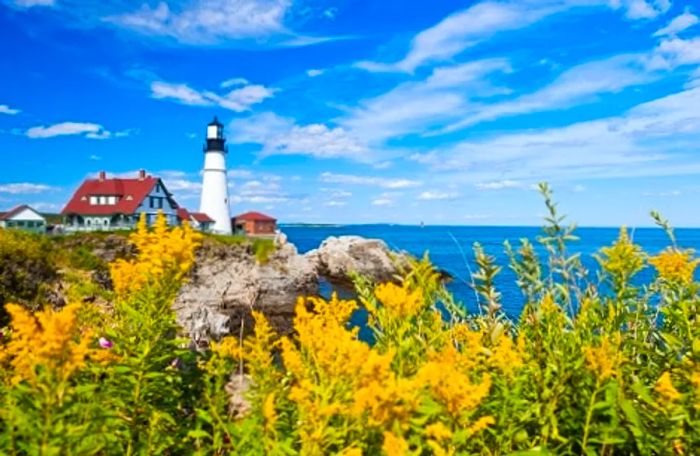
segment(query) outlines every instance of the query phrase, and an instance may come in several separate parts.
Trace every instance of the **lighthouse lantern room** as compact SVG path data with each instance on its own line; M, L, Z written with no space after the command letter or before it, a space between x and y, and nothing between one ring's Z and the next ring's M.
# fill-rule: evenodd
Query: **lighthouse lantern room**
M200 208L200 212L207 214L214 220L213 231L222 234L232 234L229 204L227 174L225 158L227 152L222 124L215 118L207 127L206 143L204 147L205 159L203 173L203 181Z

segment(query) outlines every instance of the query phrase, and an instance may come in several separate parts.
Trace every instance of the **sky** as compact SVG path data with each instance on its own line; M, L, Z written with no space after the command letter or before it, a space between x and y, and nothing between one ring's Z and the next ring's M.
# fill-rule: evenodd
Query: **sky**
M59 212L81 182L104 169L109 175L130 176L142 169L162 178L181 206L198 210L206 124L216 115L225 126L232 214L258 209L284 222L485 225L539 225L545 208L534 186L543 180L551 183L562 212L583 226L650 226L649 210L657 209L676 226L700 227L700 3L695 0L523 0L500 1L322 0L197 0L175 1L0 0L0 209L26 203L46 212Z

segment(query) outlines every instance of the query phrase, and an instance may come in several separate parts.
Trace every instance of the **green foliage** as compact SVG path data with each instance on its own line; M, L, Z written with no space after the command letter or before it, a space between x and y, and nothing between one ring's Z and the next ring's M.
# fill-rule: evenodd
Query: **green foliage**
M18 230L8 230L0 229L0 325L4 324L6 317L3 307L5 303L16 302L31 306L35 306L45 298L44 292L53 284L57 277L57 270L55 264L56 251L45 236Z
M264 264L268 262L270 257L276 249L273 239L257 238L253 240L252 247L256 259L260 264Z

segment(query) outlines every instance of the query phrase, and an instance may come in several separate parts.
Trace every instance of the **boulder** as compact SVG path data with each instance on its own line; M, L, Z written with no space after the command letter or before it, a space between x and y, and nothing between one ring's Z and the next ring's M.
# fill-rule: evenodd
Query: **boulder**
M352 272L365 276L375 282L393 281L402 266L406 264L409 257L406 252L392 252L384 241L376 239L368 239L357 236L341 236L339 237L330 237L323 241L319 248L309 252L304 256L314 264L319 275L334 285L346 288L352 285L349 275Z
M319 281L314 265L303 256L299 255L292 244L287 243L279 247L264 264L258 263L248 245L226 245L208 242L199 250L197 261L188 283L183 286L173 306L179 322L188 333L195 344L205 346L210 339L219 339L225 335L249 332L252 327L251 310L262 311L275 329L283 335L291 332L294 309L298 296L317 295L319 290Z

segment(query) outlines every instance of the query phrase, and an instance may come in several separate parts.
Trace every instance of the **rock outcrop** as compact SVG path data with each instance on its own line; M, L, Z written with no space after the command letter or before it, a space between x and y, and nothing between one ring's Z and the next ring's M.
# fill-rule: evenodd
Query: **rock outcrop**
M198 253L198 258L190 280L182 289L174 304L179 322L196 344L204 345L211 339L218 339L225 335L246 332L252 327L251 310L258 310L264 313L274 328L283 335L291 332L294 309L298 296L315 296L319 294L319 280L324 279L337 286L345 287L349 285L348 273L352 271L365 275L376 281L392 280L397 271L397 266L407 259L407 254L392 254L384 242L355 236L329 237L319 248L304 255L298 254L296 247L284 238L279 238L277 250L264 265L257 262L248 245L225 245L208 240Z
M314 266L305 257L298 254L295 247L288 243L279 247L263 265L258 263L248 245L224 245L207 242L200 250L190 281L184 285L173 306L180 323L196 344L204 344L210 339L218 339L224 335L247 331L252 327L251 310L261 310L279 333L290 333L294 308L298 296L318 294L318 277Z
M341 236L339 237L330 237L323 241L319 248L309 252L305 255L314 265L319 275L334 285L347 288L352 285L348 274L357 273L370 278L376 282L393 281L398 271L399 267L407 261L407 253L392 253L384 241L376 239L368 239L357 236Z

